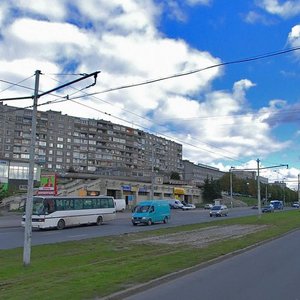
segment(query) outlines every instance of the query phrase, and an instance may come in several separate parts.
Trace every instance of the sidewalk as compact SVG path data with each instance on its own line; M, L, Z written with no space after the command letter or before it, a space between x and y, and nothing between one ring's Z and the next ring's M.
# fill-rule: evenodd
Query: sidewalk
M20 213L10 212L4 211L0 211L0 228L6 228L17 227L21 227L22 214Z

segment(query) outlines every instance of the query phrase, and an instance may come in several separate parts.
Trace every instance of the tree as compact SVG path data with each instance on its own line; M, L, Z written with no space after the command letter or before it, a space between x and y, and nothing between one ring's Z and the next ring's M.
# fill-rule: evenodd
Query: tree
M204 180L203 193L203 197L205 201L211 201L217 198L220 198L221 196L221 189L220 184L218 180L213 180L213 178L209 179L208 177Z
M178 172L172 171L170 175L170 179L175 180L180 180L181 178L180 179L180 174Z

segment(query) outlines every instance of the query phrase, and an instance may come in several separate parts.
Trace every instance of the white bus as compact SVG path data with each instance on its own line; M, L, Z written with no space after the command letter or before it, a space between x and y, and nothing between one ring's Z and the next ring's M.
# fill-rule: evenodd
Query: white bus
M33 199L32 222L32 227L41 229L52 228L56 228L60 230L66 227L84 224L90 224L94 223L100 225L104 222L109 221L114 219L116 215L115 203L113 197L105 196L90 196L82 197L70 196L66 197L52 196L35 196ZM22 225L25 226L25 219L26 215L24 213L22 220Z

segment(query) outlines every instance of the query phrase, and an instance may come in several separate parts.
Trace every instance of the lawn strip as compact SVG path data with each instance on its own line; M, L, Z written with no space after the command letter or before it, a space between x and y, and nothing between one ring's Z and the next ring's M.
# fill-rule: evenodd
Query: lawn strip
M115 237L103 237L80 241L61 243L50 245L32 246L32 252L31 265L26 268L22 266L22 249L0 250L0 291L1 299L61 299L65 298L76 299L91 299L104 296L168 274L186 268L199 264L265 240L279 236L287 232L300 227L300 216L298 211L287 211L273 214L264 215L259 218L254 216L233 219L221 218L213 222L181 226L131 234L122 235ZM238 238L215 242L201 249L185 245L154 245L149 243L141 244L135 242L139 239L152 236L162 236L169 233L184 232L215 226L226 226L236 224L245 224L268 225L266 229Z

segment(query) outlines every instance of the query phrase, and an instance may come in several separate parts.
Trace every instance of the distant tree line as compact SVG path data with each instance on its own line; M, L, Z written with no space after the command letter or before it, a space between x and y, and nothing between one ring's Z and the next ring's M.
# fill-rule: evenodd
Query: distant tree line
M204 182L203 189L203 198L205 202L210 201L221 197L222 192L227 192L230 196L230 174L226 172L220 179L216 180L212 178L207 177ZM293 202L298 200L298 193L294 191L287 187L283 187L279 185L275 185L265 184L261 183L260 186L262 199L273 200L283 200L286 202ZM252 197L257 198L257 181L253 179L242 179L238 177L234 174L232 174L232 181L233 195L238 195Z

